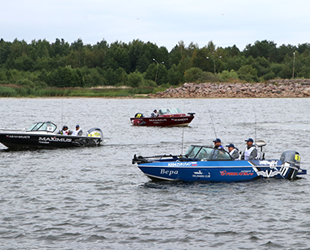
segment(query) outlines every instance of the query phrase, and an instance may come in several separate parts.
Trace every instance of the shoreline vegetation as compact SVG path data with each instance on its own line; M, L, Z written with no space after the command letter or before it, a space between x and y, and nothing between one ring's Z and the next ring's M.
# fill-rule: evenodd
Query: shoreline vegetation
M0 97L85 97L124 98L184 98L261 97L308 97L310 73L310 43L299 44L295 46L290 44L277 46L273 41L257 41L253 44L248 44L242 52L235 45L228 47L218 47L211 41L206 45L202 47L192 42L186 46L183 41L179 41L169 52L165 46L159 47L154 43L137 40L127 43L117 41L109 44L105 39L94 45L84 44L80 38L70 44L63 39L57 39L51 43L45 40L34 40L29 43L15 39L12 43L0 38Z
M261 83L243 83L237 82L231 83L227 82L215 83L185 83L178 87L164 87L154 88L150 87L138 88L134 88L126 86L121 86L117 87L113 86L100 86L89 88L50 88L38 90L32 90L16 85L0 85L0 97L71 97L87 97L116 98L305 98L310 97L310 79L279 79L277 80L271 80Z

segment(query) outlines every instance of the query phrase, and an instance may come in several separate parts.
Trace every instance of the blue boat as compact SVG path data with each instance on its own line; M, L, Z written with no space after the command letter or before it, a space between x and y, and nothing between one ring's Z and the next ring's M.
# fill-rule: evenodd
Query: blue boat
M262 152L258 160L236 160L232 159L228 152L210 147L197 145L192 145L185 155L161 155L148 157L138 156L134 155L132 162L133 164L137 163L140 170L152 180L160 180L175 181L173 180L190 181L223 182L234 182L249 181L264 178L272 178L294 180L300 175L306 174L307 170L300 168L300 156L298 152L293 150L289 150L282 153L280 159L265 159L264 155Z

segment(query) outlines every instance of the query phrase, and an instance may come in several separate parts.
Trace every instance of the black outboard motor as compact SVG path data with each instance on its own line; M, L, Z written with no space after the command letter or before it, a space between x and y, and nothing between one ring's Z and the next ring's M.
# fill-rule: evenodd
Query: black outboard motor
M287 150L289 151L284 151L281 156L280 159L282 162L283 165L286 162L290 164L291 166L290 172L288 173L287 174L287 179L289 179L291 180L296 178L297 173L300 168L300 162L301 158L298 152L294 150Z

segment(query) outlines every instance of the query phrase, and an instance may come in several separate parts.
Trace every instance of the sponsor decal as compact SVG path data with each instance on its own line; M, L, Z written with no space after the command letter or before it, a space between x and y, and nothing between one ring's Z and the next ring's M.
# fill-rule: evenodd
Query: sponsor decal
M44 142L42 143L55 142L61 142L68 143L72 142L72 139L70 138L66 138L50 137L39 137L39 141L40 143Z
M173 121L188 121L188 118L181 118L179 119L170 119Z
M211 176L210 172L206 171L203 171L203 172L200 170L196 171L195 171L193 175L192 176L192 177L201 178L210 178Z
M278 160L269 160L271 161L264 160L260 160L259 163L260 165L265 166L269 166L273 167L278 165Z
M161 169L160 175L161 174L163 174L171 176L172 175L177 175L178 174L178 170L171 170Z
M253 176L254 173L249 171L232 172L229 172L225 170L221 171L220 170L220 175L223 176Z
M154 122L158 122L158 121L162 122L163 121L167 121L167 119L149 119L149 121Z
M289 166L284 165L278 170L277 168L269 169L271 170L260 171L255 167L253 167L258 176L262 176L266 178L270 178L274 177L278 175L282 176L284 178L287 173L289 169Z
M16 135L6 135L7 138L11 138L26 139L30 139L30 136Z
M175 162L171 163L168 163L168 167L175 167L186 166L184 167L188 166L192 166L192 163L190 162Z

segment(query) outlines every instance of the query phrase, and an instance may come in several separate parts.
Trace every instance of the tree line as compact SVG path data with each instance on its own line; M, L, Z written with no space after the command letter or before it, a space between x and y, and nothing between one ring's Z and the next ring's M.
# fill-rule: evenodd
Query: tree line
M201 49L197 44L191 43L186 46L183 41L178 42L169 52L166 47L160 47L153 43L137 40L127 43L117 41L110 44L103 40L94 45L84 44L81 38L70 44L62 39L57 39L52 43L45 40L34 40L30 43L15 39L12 43L0 39L0 84L13 84L31 88L60 87L73 87L116 86L127 85L132 87L168 85L178 85L185 82L205 82L236 81L256 82L279 78L310 78L310 43L304 43L297 46L289 45L278 46L272 41L257 41L253 44L248 44L242 52L236 45L226 48L218 47L211 41Z

